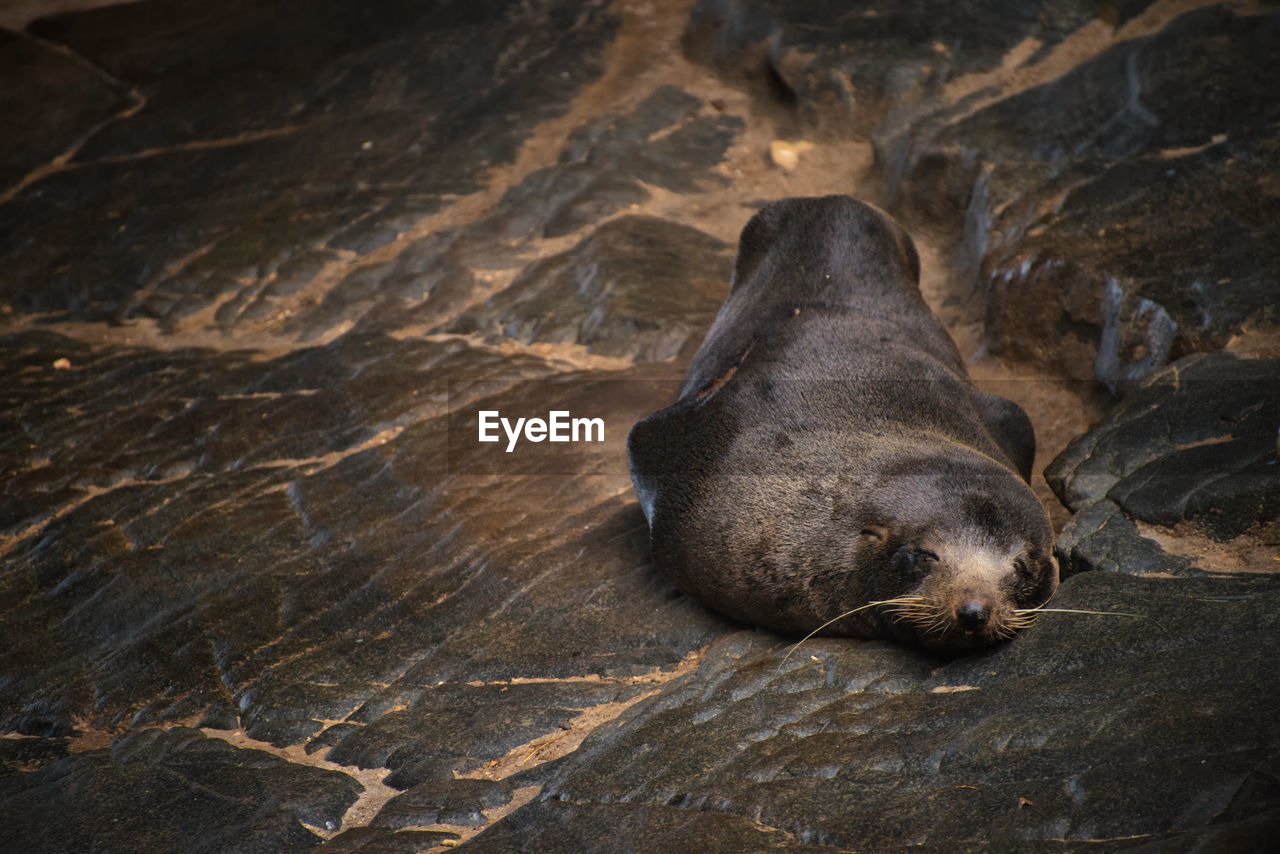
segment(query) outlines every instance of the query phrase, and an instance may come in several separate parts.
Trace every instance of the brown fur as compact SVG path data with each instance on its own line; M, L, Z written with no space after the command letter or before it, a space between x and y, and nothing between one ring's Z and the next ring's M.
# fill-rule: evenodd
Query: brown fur
M762 209L743 229L731 291L689 370L679 401L635 424L628 441L633 480L650 523L653 552L659 566L678 588L732 617L788 633L804 634L854 608L891 599L836 621L823 633L886 637L945 652L989 644L1009 636L1027 620L1016 613L1045 603L1058 584L1047 515L1027 484L1035 448L1031 423L1017 405L973 388L956 349L919 294L919 261L910 238L886 213L845 196L778 201Z

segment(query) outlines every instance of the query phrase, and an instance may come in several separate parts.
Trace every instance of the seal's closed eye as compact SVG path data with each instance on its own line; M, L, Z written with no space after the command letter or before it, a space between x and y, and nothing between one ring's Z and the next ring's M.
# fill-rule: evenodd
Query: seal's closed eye
M863 528L860 533L871 542L882 543L888 538L888 530L882 526L876 526L872 525Z
M929 551L904 545L898 548L894 553L892 559L893 567L903 576L909 578L918 578L929 572L938 561L937 555Z

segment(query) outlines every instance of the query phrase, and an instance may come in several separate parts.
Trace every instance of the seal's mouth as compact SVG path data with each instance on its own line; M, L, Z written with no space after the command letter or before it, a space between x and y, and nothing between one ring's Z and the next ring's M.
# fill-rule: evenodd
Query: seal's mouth
M907 596L880 602L878 610L893 632L903 640L937 652L960 652L993 646L1011 640L1020 630L1034 623L1036 615L1033 609L1017 609L1006 607L1001 603L974 597L958 602L941 603L923 596Z

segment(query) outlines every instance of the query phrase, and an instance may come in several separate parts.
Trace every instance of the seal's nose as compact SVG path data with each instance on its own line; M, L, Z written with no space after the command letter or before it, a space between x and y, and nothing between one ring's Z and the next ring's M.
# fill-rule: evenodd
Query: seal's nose
M966 631L976 631L986 627L990 617L990 606L985 600L975 599L968 599L958 606L956 610L956 620L960 627Z

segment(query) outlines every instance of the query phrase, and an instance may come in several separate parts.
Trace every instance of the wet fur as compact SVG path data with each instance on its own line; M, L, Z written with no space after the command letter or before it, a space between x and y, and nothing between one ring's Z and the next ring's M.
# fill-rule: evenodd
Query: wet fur
M1013 612L1043 604L1057 585L1057 569L1050 556L1051 530L1044 510L1028 485L1035 444L1031 424L1019 406L973 388L955 346L920 296L918 258L910 237L886 214L847 196L773 202L753 217L742 232L732 288L688 372L679 401L635 424L628 441L633 481L649 522L654 559L677 588L732 617L787 633L803 634L867 602L899 599L898 604L864 608L824 629L824 633L888 638L939 650L963 649L1003 640L1021 625ZM991 614L982 627L957 625L958 608L972 618L980 605Z

